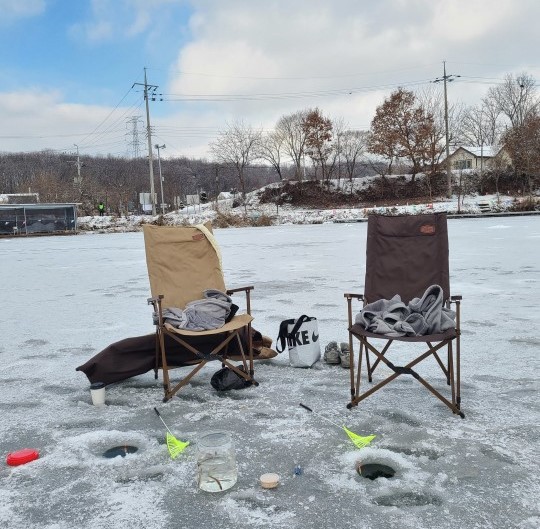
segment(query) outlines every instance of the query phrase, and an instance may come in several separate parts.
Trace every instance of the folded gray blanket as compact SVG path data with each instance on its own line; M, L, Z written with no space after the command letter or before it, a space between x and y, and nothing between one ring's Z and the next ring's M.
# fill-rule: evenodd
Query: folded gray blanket
M412 299L407 306L401 300L399 294L388 300L382 299L366 305L356 317L355 322L361 325L370 332L391 337L428 335L442 333L451 328L455 328L455 312L443 306L444 302L442 289L438 284L428 287L422 297Z
M216 289L208 289L203 292L204 299L189 302L184 309L170 307L163 310L163 316L165 323L168 323L177 328L195 331L199 331L215 329L222 327L230 313L232 302L232 298L226 294Z

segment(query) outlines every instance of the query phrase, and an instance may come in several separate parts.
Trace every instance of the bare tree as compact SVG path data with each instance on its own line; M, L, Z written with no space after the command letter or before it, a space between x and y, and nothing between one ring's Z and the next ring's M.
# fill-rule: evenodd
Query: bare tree
M446 131L444 101L443 93L437 88L433 86L422 90L417 95L417 99L419 103L424 109L427 115L431 115L433 119L433 127L430 134L429 147L429 152L426 161L426 169L431 172L437 167L444 153L446 144ZM453 103L448 105L448 112L449 144L461 143L460 134L464 111L462 103Z
M257 149L257 157L270 163L277 173L280 180L283 180L282 162L282 158L285 141L285 136L281 130L276 130L266 134L262 134L260 143Z
M512 74L506 75L503 84L490 88L488 92L487 99L491 100L493 105L508 119L512 127L521 126L528 117L537 112L539 105L539 101L536 92L536 83L533 77L525 72L516 76Z
M502 129L499 118L500 112L492 99L485 98L480 105L466 108L461 122L460 139L463 144L473 146L481 146L485 145L492 146L498 143Z
M342 176L342 139L343 133L347 130L347 126L343 118L338 117L331 120L332 128L332 136L329 154L327 160L327 179L333 179L337 177L338 183L338 187L339 189Z
M350 130L345 130L339 135L340 141L340 151L345 163L345 169L346 175L351 183L354 177L357 164L359 160L366 150L367 146L368 133L364 131Z
M210 150L217 161L224 164L228 164L234 167L239 182L242 195L245 199L246 191L246 170L251 164L256 157L257 152L257 148L261 140L261 131L255 130L241 121L237 121L218 133L218 138L210 144Z
M521 184L522 190L532 194L533 189L540 179L540 116L530 114L521 126L515 126L510 129L504 134L503 139L505 145L511 157L515 172L517 183L521 180Z
M304 121L310 110L302 110L289 115L283 116L279 119L276 128L276 133L280 134L283 138L283 147L286 154L292 161L295 167L295 179L301 180L303 176L303 161L306 138L305 132L303 126Z

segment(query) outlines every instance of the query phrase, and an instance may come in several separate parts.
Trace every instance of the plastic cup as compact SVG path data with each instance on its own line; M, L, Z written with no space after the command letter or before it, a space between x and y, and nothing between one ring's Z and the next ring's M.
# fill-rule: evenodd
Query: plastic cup
M90 389L92 401L93 405L97 406L101 406L105 405L105 383L101 382L96 382L91 384Z

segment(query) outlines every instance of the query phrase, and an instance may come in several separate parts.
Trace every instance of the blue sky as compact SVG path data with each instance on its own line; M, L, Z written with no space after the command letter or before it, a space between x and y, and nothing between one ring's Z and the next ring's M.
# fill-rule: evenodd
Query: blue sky
M377 0L185 0L0 0L0 152L24 152L47 149L63 152L78 145L82 153L133 156L133 136L128 120L137 119L141 155L144 148L145 111L141 88L132 84L143 81L143 69L147 67L149 84L159 85L164 101L151 102L151 120L156 142L168 144L164 155L209 156L208 145L229 123L238 121L269 131L282 115L317 106L330 118L343 120L350 128L367 130L377 107L400 85L415 90L442 90L430 81L442 75L442 61L447 60L448 72L463 76L451 85L449 100L469 105L479 104L489 87L501 82L506 74L526 72L540 79L539 40L536 24L540 17L540 4L535 0Z
M189 29L187 25L191 11L186 4L177 2L161 2L141 14L134 10L130 2L91 2L84 0L45 0L41 2L33 2L37 8L24 16L11 16L0 27L0 49L10 50L3 54L1 75L3 90L10 91L25 87L36 87L42 90L63 90L69 99L85 104L96 104L115 105L121 96L134 82L143 80L143 67L151 66L162 79L179 51L189 38ZM97 8L101 3L105 12Z

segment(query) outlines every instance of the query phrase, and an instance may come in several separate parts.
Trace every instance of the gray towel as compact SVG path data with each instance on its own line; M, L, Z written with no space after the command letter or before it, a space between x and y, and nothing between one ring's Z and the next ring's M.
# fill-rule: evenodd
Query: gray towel
M398 294L389 300L378 300L365 306L357 316L355 321L369 331L378 334L386 335L390 337L409 336L418 336L442 333L447 330L455 327L455 312L445 307L442 288L438 285L433 285L427 288L422 298L413 298L406 306Z
M204 299L196 300L188 303L184 309L172 307L163 310L163 317L165 322L175 327L188 330L199 331L215 329L222 327L230 313L232 302L232 298L226 294L216 289L208 289L203 292Z

